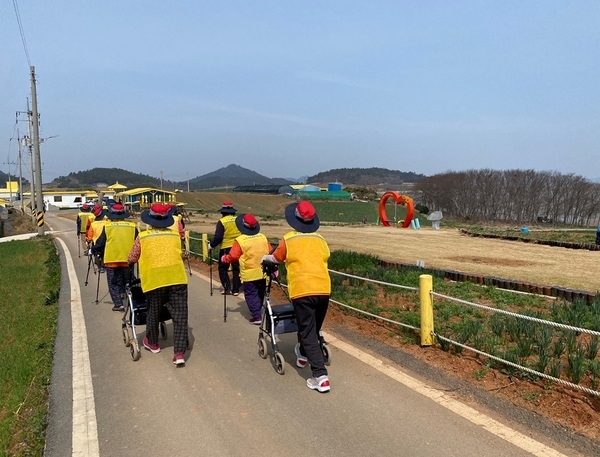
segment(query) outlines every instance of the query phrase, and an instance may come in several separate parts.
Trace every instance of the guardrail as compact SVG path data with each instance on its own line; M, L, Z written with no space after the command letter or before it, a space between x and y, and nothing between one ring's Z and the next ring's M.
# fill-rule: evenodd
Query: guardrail
M420 325L416 326L382 316L332 298L331 302L352 312L412 331L419 332L421 337L421 346L432 346L439 342L442 349L447 350L452 346L457 355L464 349L495 362L535 377L538 377L600 398L600 361L596 360L600 344L600 332L572 325L556 322L492 307L434 292L432 275L426 274L419 275L419 287L407 286L363 277L330 269L329 273L357 280L416 293L419 297ZM497 337L492 346L506 356L494 351L486 350L490 343L482 337L477 338L477 324L473 324L470 334L462 336L461 340L435 331L436 311L433 304L436 304L438 314L447 301L475 309L486 315L499 315L515 321L504 324L501 333L496 327L491 330ZM206 261L209 254L207 247L207 235L202 233L201 237L190 236L190 253ZM498 332L508 339L515 349L511 350L506 346L502 346ZM586 377L593 388L586 387L578 383ZM528 328L523 323L531 323L542 327L536 329ZM558 336L551 334L552 329L557 329L564 333ZM538 360L532 361L535 352ZM555 362L549 363L552 355ZM562 378L569 377L570 381Z

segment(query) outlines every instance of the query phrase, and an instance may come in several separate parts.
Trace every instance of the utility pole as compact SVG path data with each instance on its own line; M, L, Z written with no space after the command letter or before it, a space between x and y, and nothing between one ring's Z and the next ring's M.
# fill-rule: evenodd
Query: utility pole
M42 190L42 175L41 166L40 145L38 120L37 99L35 75L35 67L30 65L31 77L32 107L33 127L33 143L35 155L36 190L37 223L38 229L38 235L44 235L44 206Z
M16 163L14 162L10 162L10 158L7 158L8 162L4 163L4 164L8 165L8 178L9 198L9 202L12 204L13 199L12 194L12 190L11 173L10 166Z
M188 194L190 192L189 181L189 172L187 172L187 190Z
M21 213L25 215L24 208L23 194L22 179L22 159L21 144L21 140L19 136L19 131L17 130L18 153L18 158L19 180L19 199L21 203Z
M163 188L163 172L161 169L160 174L160 185L162 191Z

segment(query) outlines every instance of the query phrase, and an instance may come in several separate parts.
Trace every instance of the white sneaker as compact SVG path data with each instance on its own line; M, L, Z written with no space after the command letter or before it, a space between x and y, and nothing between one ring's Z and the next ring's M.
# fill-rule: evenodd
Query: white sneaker
M312 390L316 390L319 392L324 393L330 391L330 383L329 379L327 375L323 375L317 378L312 377L307 379L307 387Z
M300 351L300 343L296 343L294 350L296 357L296 363L297 367L302 368L303 368L307 365L308 361L307 357L303 356Z

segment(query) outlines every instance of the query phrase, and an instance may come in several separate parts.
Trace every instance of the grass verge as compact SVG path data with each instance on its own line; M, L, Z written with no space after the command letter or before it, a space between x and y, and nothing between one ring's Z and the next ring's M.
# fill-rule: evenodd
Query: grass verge
M25 241L13 241L0 244L0 292L4 334L0 342L0 455L23 456L43 454L48 398L58 311L58 297L60 285L60 264L58 254L52 240L48 236Z

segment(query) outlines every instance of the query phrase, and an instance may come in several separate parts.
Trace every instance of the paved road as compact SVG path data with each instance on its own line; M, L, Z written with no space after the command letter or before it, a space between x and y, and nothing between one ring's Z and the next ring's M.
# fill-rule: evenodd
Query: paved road
M399 367L331 335L332 364L330 368L331 392L322 395L305 387L309 371L295 368L293 352L295 334L282 334L280 347L288 363L284 376L277 374L268 360L261 359L257 353L257 328L247 323L248 312L242 297L228 297L228 321L223 323L223 298L217 293L210 297L208 279L195 272L189 280L191 346L185 368L175 368L172 362L172 339L161 341L162 351L157 355L144 350L141 359L133 363L121 337L121 314L112 312L104 274L100 276L99 304L95 304L97 277L91 272L88 285L84 286L88 258L78 256L74 223L50 211L46 217L57 238L63 271L55 362L52 382L46 456L57 456L245 456L273 455L292 456L322 455L329 456L473 456L502 457L579 455L573 451L562 450L563 454L507 427L402 372ZM140 341L145 328L140 325Z

